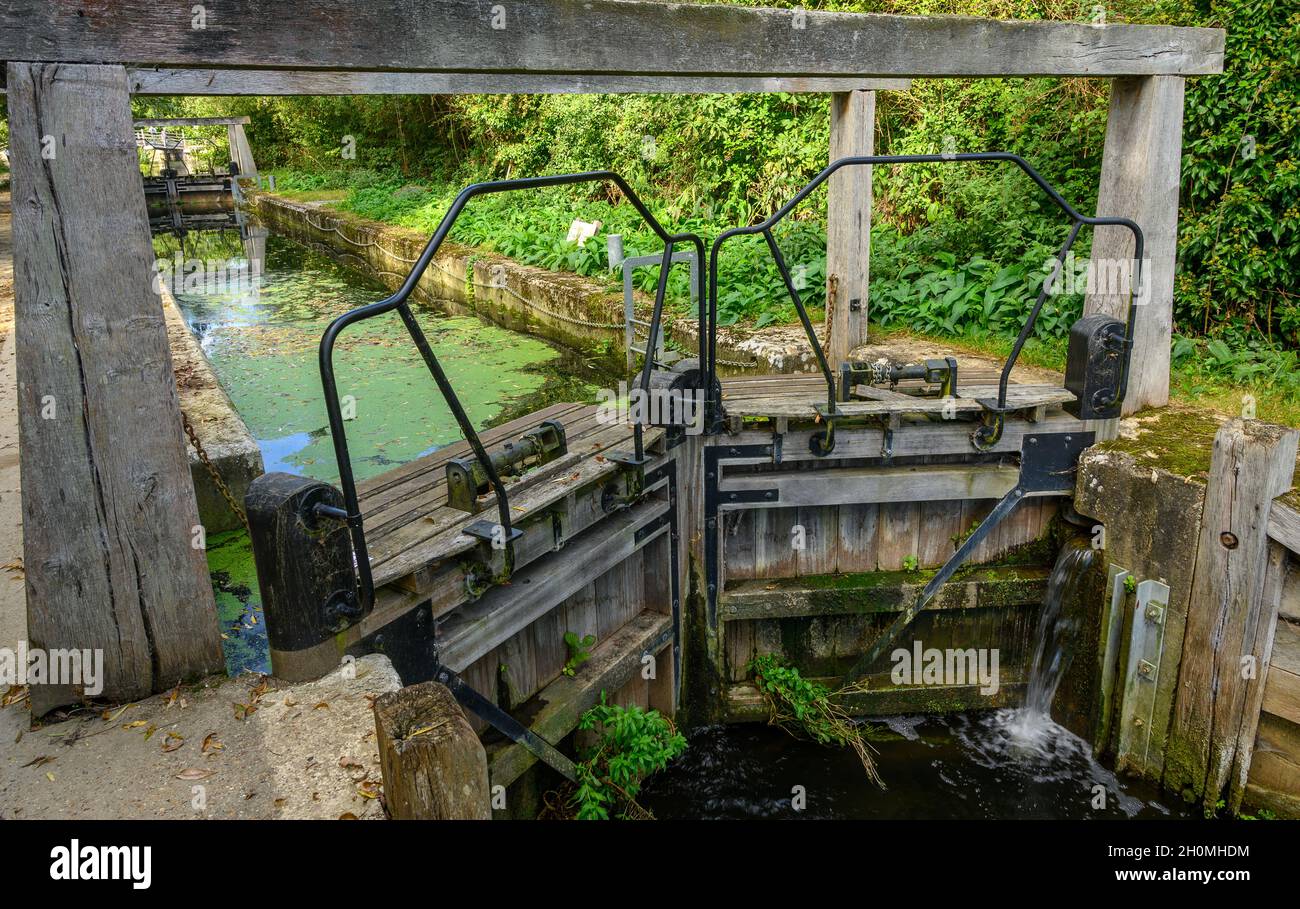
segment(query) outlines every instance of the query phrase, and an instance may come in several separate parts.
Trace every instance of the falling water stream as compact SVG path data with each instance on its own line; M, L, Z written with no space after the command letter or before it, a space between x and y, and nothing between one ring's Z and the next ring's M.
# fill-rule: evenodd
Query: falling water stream
M1051 702L1072 658L1078 620L1066 607L1073 589L1094 561L1093 551L1068 546L1055 564L1037 628L1034 656L1023 707L942 715L897 716L869 724L879 772L887 787L882 792L865 778L856 757L847 749L828 748L794 738L774 726L711 726L689 733L690 748L677 763L648 782L641 801L661 818L814 818L837 819L954 818L1100 818L1165 817L1188 813L1183 805L1162 802L1158 789L1145 781L1121 778L1096 760L1090 744L1051 719ZM801 809L794 806L796 786L807 800Z
M1077 617L1067 614L1064 605L1067 594L1073 589L1080 577L1094 563L1094 550L1067 545L1062 551L1050 576L1046 597L1037 627L1035 648L1023 707L998 711L998 717L1008 731L1008 745L1024 756L1032 756L1054 745L1061 735L1072 735L1052 720L1051 713L1052 702L1062 677L1071 662L1078 621Z

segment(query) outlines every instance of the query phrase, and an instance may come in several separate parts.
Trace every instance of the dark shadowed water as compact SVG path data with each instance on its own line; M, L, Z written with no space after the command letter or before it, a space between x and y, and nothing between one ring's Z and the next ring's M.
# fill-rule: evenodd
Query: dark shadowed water
M1158 818L1189 814L1183 805L1163 802L1156 787L1139 780L1121 779L1094 759L1090 744L1052 720L1049 712L1055 691L1072 658L1077 628L1062 606L1080 577L1094 561L1092 550L1065 547L1052 573L1036 632L1036 648L1023 707L943 716L917 715L869 724L883 791L867 778L852 750L828 748L795 739L783 730L768 726L707 727L691 734L689 751L673 766L649 782L641 801L661 818L970 819L1007 818Z
M887 789L883 791L869 781L851 750L828 748L796 739L778 728L760 725L714 726L689 734L689 749L674 765L648 782L640 801L659 818L748 819L811 819L1158 818L1188 815L1184 806L1163 802L1152 785L1119 777L1092 759L1089 745L1060 726L1049 747L1018 754L1007 724L1011 710L936 716L897 717L878 725L876 764ZM795 809L796 787L804 787L806 808Z

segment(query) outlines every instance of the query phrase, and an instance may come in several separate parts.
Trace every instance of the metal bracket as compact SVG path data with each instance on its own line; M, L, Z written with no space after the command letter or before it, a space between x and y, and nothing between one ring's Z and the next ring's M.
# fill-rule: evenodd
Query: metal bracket
M611 450L603 453L603 455L607 460L624 465L639 468L650 462L650 457L646 456L637 457L634 452L630 452L622 450Z
M670 523L670 513L666 511L639 528L634 533L634 543L639 545L646 539Z
M1155 719L1155 703L1160 681L1160 667L1165 631L1165 617L1169 596L1169 587L1160 581L1146 580L1137 583L1129 647L1129 651L1116 752L1119 767L1129 766L1140 770L1145 768L1148 760L1152 726Z
M717 600L720 566L720 531L718 517L720 506L719 482L722 463L726 459L774 458L774 447L769 444L751 444L747 445L706 445L704 449L704 560L706 579L706 611L709 628L715 632L717 628Z
M574 763L550 743L523 725L466 683L453 671L441 665L436 665L433 679L447 687L461 704L514 742L523 746L540 760L553 768L568 780L576 782L576 769Z
M1028 495L1035 492L1060 491L1063 476L1076 470L1079 453L1093 441L1094 433L1047 433L1024 437L1022 443L1020 473L1017 485L1007 492L990 513L930 580L912 604L904 608L880 634L864 656L854 665L847 675L848 683L857 680L877 661L967 559L983 539Z
M1070 433L1037 433L1025 436L1022 441L1020 478L1018 484L1026 493L1054 491L1073 486L1073 480L1065 480L1076 472L1079 458L1083 450L1092 445L1095 439L1095 432L1074 432Z
M512 525L508 533L503 533L505 527L499 523L487 520L478 520L467 525L461 530L464 534L480 541L479 551L486 549L486 556L477 560L488 573L489 577L499 580L506 580L513 571L514 553L514 542L524 535L523 529Z

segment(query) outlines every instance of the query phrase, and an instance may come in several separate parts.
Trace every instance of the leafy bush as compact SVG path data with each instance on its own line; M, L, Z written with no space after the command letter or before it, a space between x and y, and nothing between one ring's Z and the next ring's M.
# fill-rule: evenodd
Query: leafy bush
M431 231L458 187L474 180L608 167L623 174L667 225L714 234L723 226L753 223L775 209L827 162L828 99L822 95L431 96L348 98L135 99L139 116L249 114L249 136L260 164L297 171L280 186L301 191L348 189L348 206L363 214ZM1189 78L1186 93L1175 325L1182 337L1237 346L1235 357L1177 357L1177 362L1200 375L1288 388L1283 352L1300 348L1300 297L1293 286L1300 267L1300 11L1294 0L1110 0L1106 19L1227 28L1226 69L1222 76ZM876 167L871 312L887 325L999 341L1018 328L1042 278L1042 264L1061 241L1064 222L1018 170L1006 165L947 164ZM1108 104L1107 81L1083 79L915 80L909 92L881 92L877 100L877 148L882 154L1003 149L1023 154L1082 211L1094 209ZM532 264L604 276L604 234L622 233L629 256L657 251L658 244L609 190L597 187L522 203L518 197L475 200L455 236ZM760 325L793 320L794 312L760 240L731 243L722 262L721 322ZM1094 0L820 0L817 8L848 11L1090 20L1096 12ZM781 232L782 249L805 283L805 300L813 309L823 305L825 192L817 192ZM1045 343L1059 338L1079 304L1077 297L1051 299L1035 334ZM563 241L572 217L603 221L602 234L581 249ZM669 295L680 310L689 298L685 269L674 269ZM637 286L653 290L657 269L638 270ZM355 139L355 161L340 154L346 135ZM809 6L799 0L764 0L775 7ZM1086 256L1090 239L1085 233L1075 253Z
M624 819L650 816L635 802L645 778L665 767L688 747L685 738L675 730L670 720L655 711L633 706L625 707L608 704L603 691L600 702L582 715L578 728L584 730L600 730L600 740L577 765L578 785L572 798L578 820L609 820L611 809Z

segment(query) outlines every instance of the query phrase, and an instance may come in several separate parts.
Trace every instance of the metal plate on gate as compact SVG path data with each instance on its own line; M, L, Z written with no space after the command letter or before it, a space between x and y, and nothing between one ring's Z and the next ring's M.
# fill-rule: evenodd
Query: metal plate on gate
M1160 666L1165 634L1165 620L1170 590L1166 584L1152 579L1137 583L1131 630L1117 745L1117 769L1131 768L1141 773L1147 766L1158 689L1160 681Z

